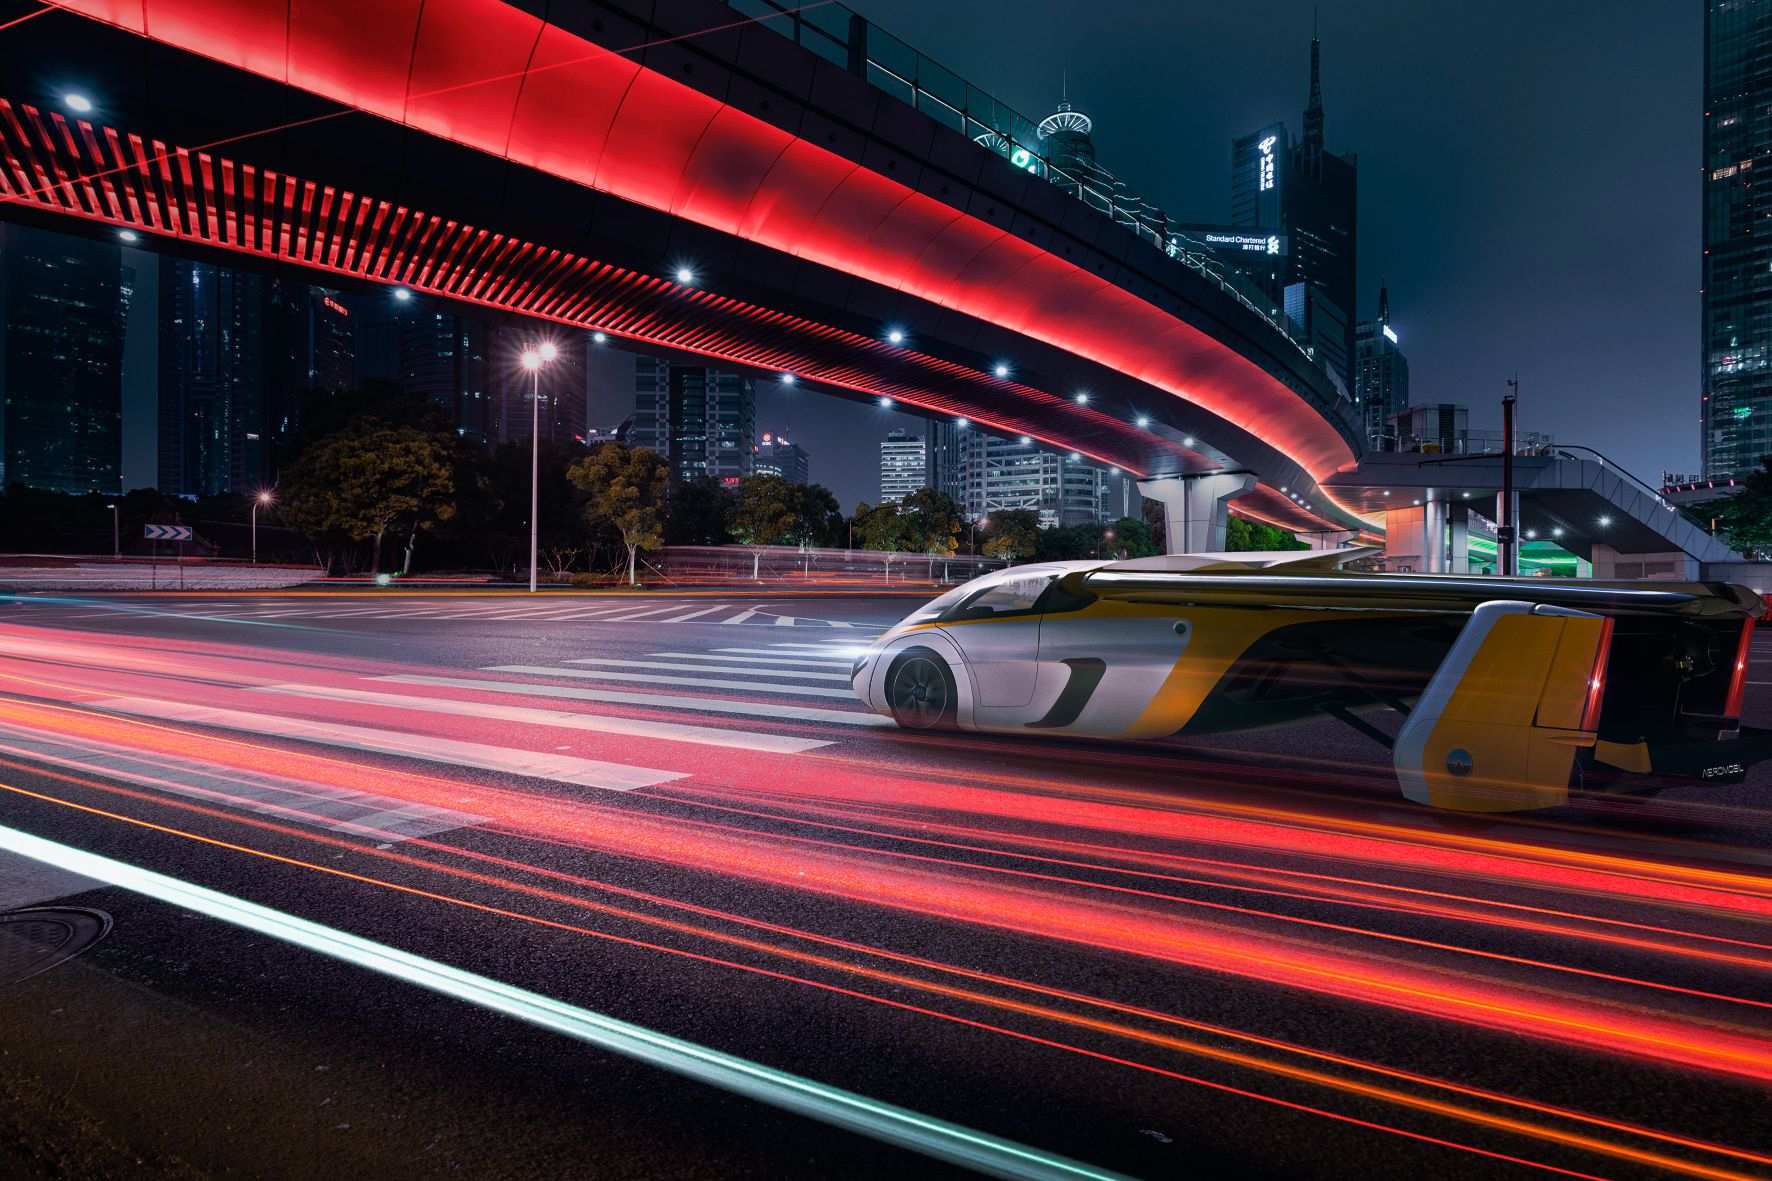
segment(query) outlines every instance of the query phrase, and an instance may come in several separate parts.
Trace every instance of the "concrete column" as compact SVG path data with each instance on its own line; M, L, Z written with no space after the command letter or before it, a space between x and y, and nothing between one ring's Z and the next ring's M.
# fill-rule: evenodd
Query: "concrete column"
M1449 524L1448 573L1463 575L1470 573L1469 549L1469 509L1467 504L1449 504L1448 520Z
M1511 552L1511 570L1503 560L1498 546L1496 574L1501 575L1517 575L1519 549L1524 540L1523 530L1520 524L1520 492L1516 489L1504 505L1504 494L1496 493L1496 520L1499 525L1504 521L1515 528L1515 542Z
M1447 556L1447 540L1448 506L1445 500L1437 498L1431 490L1424 504L1424 538L1423 571L1431 573L1446 573L1448 569Z
M1427 513L1425 507L1415 506L1408 508L1389 509L1384 512L1385 546L1383 561L1385 571L1425 571L1427 567L1425 563L1427 549L1424 525Z
M1252 491L1258 481L1252 473L1212 473L1194 476L1139 480L1140 494L1163 504L1167 552L1174 554L1219 552L1225 549L1229 501Z
M1359 534L1353 530L1335 530L1321 532L1301 533L1297 534L1298 539L1305 542L1312 550L1331 550L1338 549L1351 543Z

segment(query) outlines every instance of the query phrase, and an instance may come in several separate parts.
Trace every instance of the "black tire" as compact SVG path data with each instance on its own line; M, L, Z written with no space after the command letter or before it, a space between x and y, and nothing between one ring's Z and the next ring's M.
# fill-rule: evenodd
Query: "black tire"
M928 648L912 648L900 654L893 660L885 679L885 694L892 717L902 729L926 731L952 728L957 712L957 691L954 678L945 660Z

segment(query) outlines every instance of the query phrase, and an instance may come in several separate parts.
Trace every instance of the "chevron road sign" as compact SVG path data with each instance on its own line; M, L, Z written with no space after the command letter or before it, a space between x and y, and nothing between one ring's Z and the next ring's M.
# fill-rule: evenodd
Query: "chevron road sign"
M177 525L164 525L146 524L144 528L144 538L155 540L190 540L192 536L192 527Z

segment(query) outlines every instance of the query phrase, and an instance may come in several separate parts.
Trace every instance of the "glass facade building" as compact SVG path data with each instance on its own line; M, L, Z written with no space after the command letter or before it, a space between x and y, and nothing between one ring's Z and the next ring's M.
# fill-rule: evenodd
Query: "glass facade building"
M793 484L805 485L810 483L810 457L807 451L781 434L764 433L757 448L754 463L754 475L777 475Z
M1391 326L1387 290L1381 286L1377 319L1357 325L1355 351L1355 397L1367 445L1371 450L1395 450L1394 439L1388 447L1384 441L1395 433L1390 420L1410 406L1408 359L1402 352L1396 332Z
M1738 478L1759 467L1762 455L1772 454L1772 245L1772 200L1763 200L1754 178L1772 164L1772 4L1762 0L1707 0L1705 19L1702 245L1701 408L1703 476L1710 480Z
M68 493L118 493L121 474L125 336L135 293L133 269L124 264L122 248L16 225L0 225L0 482Z
M756 398L753 380L697 366L642 356L635 358L635 415L627 437L632 445L651 449L667 459L673 484L711 477L730 487L754 472Z
M1120 503L1108 504L1105 471L1083 460L1046 451L1030 441L1004 439L969 430L962 435L964 509L966 516L976 519L1004 509L1025 509L1037 512L1042 527L1091 524L1122 515Z

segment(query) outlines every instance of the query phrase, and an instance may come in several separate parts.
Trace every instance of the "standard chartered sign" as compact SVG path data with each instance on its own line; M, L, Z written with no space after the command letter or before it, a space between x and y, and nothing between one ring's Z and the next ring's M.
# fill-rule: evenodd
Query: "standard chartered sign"
M1275 255L1282 253L1281 238L1275 234L1207 232L1200 236L1206 244L1220 250L1236 250Z

